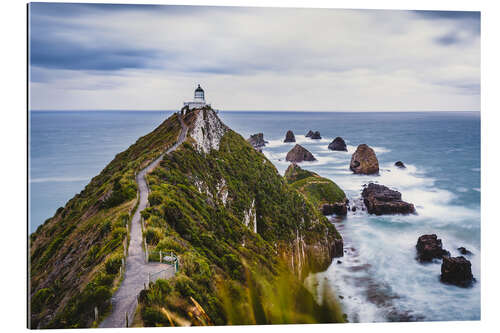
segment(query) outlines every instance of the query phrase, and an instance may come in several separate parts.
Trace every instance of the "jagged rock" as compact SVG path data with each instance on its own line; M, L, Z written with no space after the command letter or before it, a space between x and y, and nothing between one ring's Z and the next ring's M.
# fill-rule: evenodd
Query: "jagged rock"
M332 253L332 257L343 257L344 252L343 247L343 239L335 239L333 243Z
M454 257L444 256L441 268L441 281L446 283L450 283L462 287L466 287L470 285L474 280L473 275L471 269L471 262L462 256Z
M265 146L268 142L264 140L263 133L258 133L250 136L251 137L246 140L257 150L261 150L261 148Z
M341 137L337 137L328 145L328 149L335 151L347 151L346 143L345 142Z
M194 141L194 145L198 152L208 153L212 150L218 150L220 141L224 135L229 129L219 118L214 110L209 107L205 107L200 109L194 109L190 116L191 117L195 117L194 122L189 130L189 134Z
M385 186L372 183L369 183L368 186L363 189L362 194L363 199L368 211L368 213L377 215L390 214L408 214L415 213L415 209L413 204L402 201L400 192L392 190Z
M291 130L288 130L286 134L284 142L296 142L294 134Z
M323 204L321 207L321 211L323 215L330 215L334 214L339 215L346 215L347 213L347 207L346 202L339 202L341 203L327 204Z
M350 164L350 168L354 173L359 174L375 174L379 172L379 165L378 160L375 154L374 150L365 144L360 144L357 148L355 152L352 156Z
M460 247L456 249L463 255L472 255L472 252L468 250L464 247Z
M306 149L298 144L297 144L287 153L286 157L286 161L298 163L304 161L316 161L316 158Z
M396 166L400 168L406 168L405 164L401 161L397 161L396 163L395 161L395 166Z
M312 139L321 139L321 136L319 131L315 131L315 133L314 131L310 137Z
M422 262L431 261L435 258L440 259L445 256L449 256L449 252L442 248L442 244L441 239L438 239L436 234L431 234L429 235L423 235L419 237L417 243L416 247L417 251L417 259Z
M311 130L309 130L307 134L306 133L305 137L311 137L312 136L314 132Z

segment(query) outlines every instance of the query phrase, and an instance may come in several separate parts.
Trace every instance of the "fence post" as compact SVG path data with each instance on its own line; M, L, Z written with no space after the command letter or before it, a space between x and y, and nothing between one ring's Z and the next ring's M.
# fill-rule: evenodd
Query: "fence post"
M125 312L126 320L126 326L128 329L128 314L129 313Z
M122 274L122 266L120 266L119 271L119 275L121 278Z
M162 263L162 251L159 251L160 259L160 263Z
M94 308L95 321L97 322L98 320L98 309L96 305Z

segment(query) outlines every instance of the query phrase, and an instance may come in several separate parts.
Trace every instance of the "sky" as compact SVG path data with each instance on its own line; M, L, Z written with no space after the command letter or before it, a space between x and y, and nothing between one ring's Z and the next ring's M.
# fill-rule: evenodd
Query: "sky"
M31 110L171 110L180 109L184 101L191 100L197 83L204 87L206 100L215 108L223 110L376 111L480 111L480 12L270 8L88 4L32 3L29 8L29 102Z

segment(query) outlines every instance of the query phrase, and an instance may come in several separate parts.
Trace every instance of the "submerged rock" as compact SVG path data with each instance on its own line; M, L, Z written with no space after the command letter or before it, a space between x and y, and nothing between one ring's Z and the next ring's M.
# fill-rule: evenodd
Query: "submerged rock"
M397 161L396 163L395 161L395 166L396 166L400 168L406 168L405 164L401 161Z
M328 149L335 151L347 151L346 143L345 142L341 137L337 137L328 145Z
M284 142L296 142L295 137L293 131L289 130L288 130L285 137Z
M316 161L316 158L306 149L297 143L287 154L286 157L286 161L298 163L304 161Z
M378 160L375 154L374 150L365 144L360 144L357 148L355 152L352 156L350 164L350 168L354 173L359 174L375 174L379 172L379 165Z
M440 259L445 256L449 256L449 252L442 248L442 243L441 239L438 239L436 234L431 234L429 235L423 235L419 237L417 243L416 247L417 251L417 259L422 262L431 261L435 258Z
M385 186L372 183L369 183L368 186L363 189L362 194L363 199L368 211L368 213L377 215L390 214L408 214L415 213L415 209L413 204L402 201L400 192L392 190Z
M470 285L474 280L471 269L471 262L462 256L454 257L444 256L441 268L441 281L446 283L450 283L462 287L466 287Z
M472 255L472 252L468 250L464 247L460 247L456 249L463 255Z
M258 133L250 136L251 137L246 140L257 150L261 150L261 148L265 146L268 142L264 140L263 133Z

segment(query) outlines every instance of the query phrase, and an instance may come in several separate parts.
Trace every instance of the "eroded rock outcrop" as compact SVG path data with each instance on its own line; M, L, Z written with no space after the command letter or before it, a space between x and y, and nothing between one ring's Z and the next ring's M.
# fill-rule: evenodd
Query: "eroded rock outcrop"
M286 161L293 162L297 163L305 161L316 161L316 158L306 149L297 143L287 154L286 157Z
M355 152L352 156L350 164L350 168L354 173L359 174L377 174L379 171L379 165L378 160L374 151L374 150L365 144L360 144L357 148Z
M316 131L312 133L310 137L312 139L321 139L321 136L319 131Z
M307 134L306 133L305 137L311 137L312 136L314 132L311 130L309 130Z
M400 168L406 168L405 164L401 161L397 161L396 163L395 161L395 166L396 166Z
M261 150L268 142L264 140L264 136L263 133L258 133L250 136L247 140L256 150L261 151Z
M189 134L195 142L194 145L199 152L208 153L213 149L218 150L220 141L224 135L228 130L228 128L218 117L213 109L206 107L207 108L197 109L191 112L195 118L194 122L190 128Z
M334 214L343 216L347 214L347 205L345 201L343 202L339 202L331 204L326 203L321 206L321 211L323 215L330 215Z
M284 142L296 142L295 137L293 131L289 130L288 130L285 136Z
M441 281L447 283L453 284L462 287L466 287L471 285L474 280L471 268L471 262L462 256L454 257L444 256L441 268Z
M416 247L417 251L417 259L422 262L426 262L431 261L434 259L440 259L445 256L449 256L449 252L442 248L442 243L441 239L438 239L436 234L430 234L426 235L419 236Z
M346 143L345 142L341 137L337 137L328 145L328 149L335 151L347 151Z
M411 214L416 212L413 204L405 202L401 200L402 197L400 192L390 189L386 186L372 183L369 183L368 186L363 189L362 194L368 213L377 215L390 214Z

